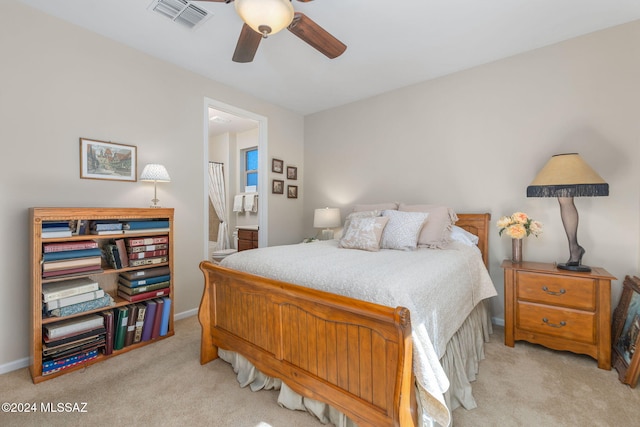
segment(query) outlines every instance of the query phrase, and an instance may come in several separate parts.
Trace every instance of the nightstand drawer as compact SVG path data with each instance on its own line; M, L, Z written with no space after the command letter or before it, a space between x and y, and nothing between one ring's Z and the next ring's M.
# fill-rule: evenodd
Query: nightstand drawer
M592 279L553 275L519 271L517 274L517 299L572 308L594 311L596 307L596 282Z
M523 330L590 344L595 343L596 317L595 313L566 309L523 302L518 302L516 310L516 314L517 328Z
M253 230L239 229L238 230L238 238L242 240L253 241L258 241L258 232Z

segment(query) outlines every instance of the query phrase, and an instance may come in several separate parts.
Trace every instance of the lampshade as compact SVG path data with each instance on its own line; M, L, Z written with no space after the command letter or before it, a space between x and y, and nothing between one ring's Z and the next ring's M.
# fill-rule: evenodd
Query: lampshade
M561 217L569 243L570 257L566 263L556 264L559 269L583 272L589 272L591 268L582 264L582 258L585 253L584 248L578 244L577 235L577 230L579 219L578 213L574 203L574 197L609 196L609 185L576 153L557 154L551 158L527 188L527 197L557 197L559 202Z
M171 180L167 170L164 165L158 164L147 164L144 168L140 176L140 181L170 182Z
M340 226L341 224L340 210L337 208L330 208L326 207L328 208L315 209L314 216L314 228L331 228Z
M609 192L608 184L576 153L554 155L537 175L533 181L527 188L527 197L575 197L608 196Z
M268 35L274 34L285 28L292 22L294 15L294 10L290 0L235 0L235 7L236 11L243 21L255 31L261 34L265 37Z

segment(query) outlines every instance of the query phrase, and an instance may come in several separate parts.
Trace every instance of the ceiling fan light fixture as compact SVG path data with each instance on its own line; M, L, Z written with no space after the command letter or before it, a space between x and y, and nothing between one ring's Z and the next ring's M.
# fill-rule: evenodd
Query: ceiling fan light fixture
M292 22L294 15L294 10L290 0L236 0L234 1L236 11L243 21L256 32L261 34L265 37L276 33L287 27Z

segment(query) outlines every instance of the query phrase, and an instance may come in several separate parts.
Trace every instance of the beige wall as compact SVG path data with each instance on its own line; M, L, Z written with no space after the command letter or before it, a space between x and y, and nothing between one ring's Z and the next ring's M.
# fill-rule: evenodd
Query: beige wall
M544 236L524 241L525 260L565 262L568 258L568 247L556 199L526 198L526 187L552 154L577 151L610 185L610 197L575 199L580 214L579 243L586 248L585 264L604 267L620 279L639 272L639 248L640 190L638 101L640 97L640 21L582 37L341 107L305 117L305 227L311 233L313 208L327 206L343 207L343 216L354 202L378 202L391 201L444 203L461 212L491 212L493 224L501 216L521 210L544 223ZM510 241L492 229L490 237L490 271L500 296L493 301L494 319L503 320L503 281L500 262L509 255ZM619 298L621 280L614 283L614 302Z
M176 314L196 310L202 293L202 277L197 265L205 256L207 238L205 220L205 98L213 99L268 118L268 151L302 159L303 117L151 57L12 1L4 6L0 18L0 138L2 149L0 224L2 239L0 243L0 372L25 365L29 352L29 282L28 208L34 206L114 206L147 207L153 194L152 184L79 179L79 138L83 137L138 146L138 168L151 161L166 164L173 182L158 185L158 196L162 205L175 208L175 258ZM302 236L302 202L285 204L278 198L269 205L270 244L292 243Z

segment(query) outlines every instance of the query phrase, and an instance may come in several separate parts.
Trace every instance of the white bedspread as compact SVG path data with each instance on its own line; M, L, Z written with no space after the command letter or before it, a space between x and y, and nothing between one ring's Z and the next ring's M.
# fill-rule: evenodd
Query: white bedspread
M242 251L223 259L222 266L258 275L392 307L402 306L410 309L413 341L413 366L417 381L430 395L445 406L443 394L450 385L439 361L444 354L447 343L458 329L475 306L484 299L498 295L477 249L454 241L447 249L420 249L412 251L383 250L375 252L338 248L336 240L330 240L311 243L271 247L248 251Z

